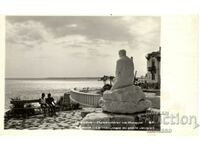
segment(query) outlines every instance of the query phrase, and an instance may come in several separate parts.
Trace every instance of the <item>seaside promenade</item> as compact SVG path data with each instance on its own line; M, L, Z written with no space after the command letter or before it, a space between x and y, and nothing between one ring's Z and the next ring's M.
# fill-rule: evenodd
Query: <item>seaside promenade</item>
M57 116L51 117L45 117L42 115L30 116L32 117L26 118L13 118L4 121L4 129L17 129L21 130L25 129L32 130L38 130L49 129L53 130L60 129L78 129L80 124L80 122L82 119L81 114L81 110L75 110L73 111L67 111L57 112Z
M148 110L145 112L140 113L132 115L124 115L108 113L104 113L102 112L102 108L83 108L81 109L67 111L63 111L57 112L57 115L52 117L44 117L43 115L39 115L31 116L27 118L12 118L8 120L5 119L4 124L4 129L11 130L58 130L73 129L77 130L82 129L87 129L87 124L83 124L81 123L86 123L84 120L85 117L88 116L87 119L92 119L93 115L93 114L98 115L102 118L100 119L93 120L93 121L95 128L91 128L89 129L96 130L105 130L105 124L110 128L106 128L106 130L115 130L116 125L119 127L119 124L114 124L112 122L118 122L122 119L123 121L128 120L132 120L134 124L131 124L132 129L130 130L148 130L150 127L150 130L158 130L160 129L159 114L159 110L156 111L156 109L152 110ZM121 121L120 125L120 126L124 127L124 125ZM111 121L105 122L105 120L109 120L107 119L113 120ZM154 122L154 124L150 124L146 122ZM125 125L126 128L128 126L126 125ZM139 129L138 126L135 125L139 125Z

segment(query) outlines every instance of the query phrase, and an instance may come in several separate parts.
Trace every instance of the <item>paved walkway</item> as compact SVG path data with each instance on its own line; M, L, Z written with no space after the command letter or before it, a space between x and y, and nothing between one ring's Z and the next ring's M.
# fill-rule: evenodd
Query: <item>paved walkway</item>
M33 116L26 119L22 118L20 119L16 118L12 118L7 121L5 121L4 128L7 129L18 129L20 130L25 129L34 130L41 129L39 130L48 129L54 130L59 129L78 129L80 124L80 122L82 119L81 114L81 110L76 110L72 111L69 111L57 112L57 116L51 117L45 117L42 115Z

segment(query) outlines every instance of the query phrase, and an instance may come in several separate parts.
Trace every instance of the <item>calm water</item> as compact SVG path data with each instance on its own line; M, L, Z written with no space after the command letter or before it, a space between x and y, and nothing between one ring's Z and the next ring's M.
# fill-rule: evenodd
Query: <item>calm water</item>
M40 80L9 80L9 79L5 81L5 108L8 109L10 105L10 98L13 98L18 97L21 99L36 99L40 98L41 94L43 92L47 94L50 92L52 95L56 100L59 99L60 96L63 96L63 94L71 89L76 88L82 88L86 87L95 88L99 88L103 86L103 82L102 81L98 81L94 79L83 80L79 79L69 80L46 80L48 79Z

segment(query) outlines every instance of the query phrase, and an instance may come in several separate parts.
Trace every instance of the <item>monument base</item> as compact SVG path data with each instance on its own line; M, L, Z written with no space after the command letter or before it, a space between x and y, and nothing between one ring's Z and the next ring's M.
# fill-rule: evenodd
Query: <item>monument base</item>
M103 99L101 99L101 106L103 110L103 111L107 112L123 114L132 114L138 112L142 112L146 110L151 107L151 101L147 100L143 100L137 103L137 104L130 102L121 102L111 101L107 101Z
M141 112L146 110L151 107L152 104L151 101L147 100L145 96L145 95L140 87L136 86L132 85L134 86L129 86L124 88L112 90L104 92L103 97L100 101L100 106L102 107L103 111L115 113L130 114L136 113L137 112Z
M102 112L94 113L87 114L86 117L82 120L81 125L81 129L88 130L135 130L154 131L159 131L160 129L160 116L159 112L148 111L143 113L138 114L130 115L117 114L107 113Z

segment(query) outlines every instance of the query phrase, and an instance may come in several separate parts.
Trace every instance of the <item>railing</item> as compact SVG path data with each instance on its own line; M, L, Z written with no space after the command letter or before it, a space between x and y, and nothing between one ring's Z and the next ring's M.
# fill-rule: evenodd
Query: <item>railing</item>
M70 99L73 101L85 106L94 107L99 107L99 101L102 96L99 94L88 93L80 92L75 90L71 90L70 93Z

